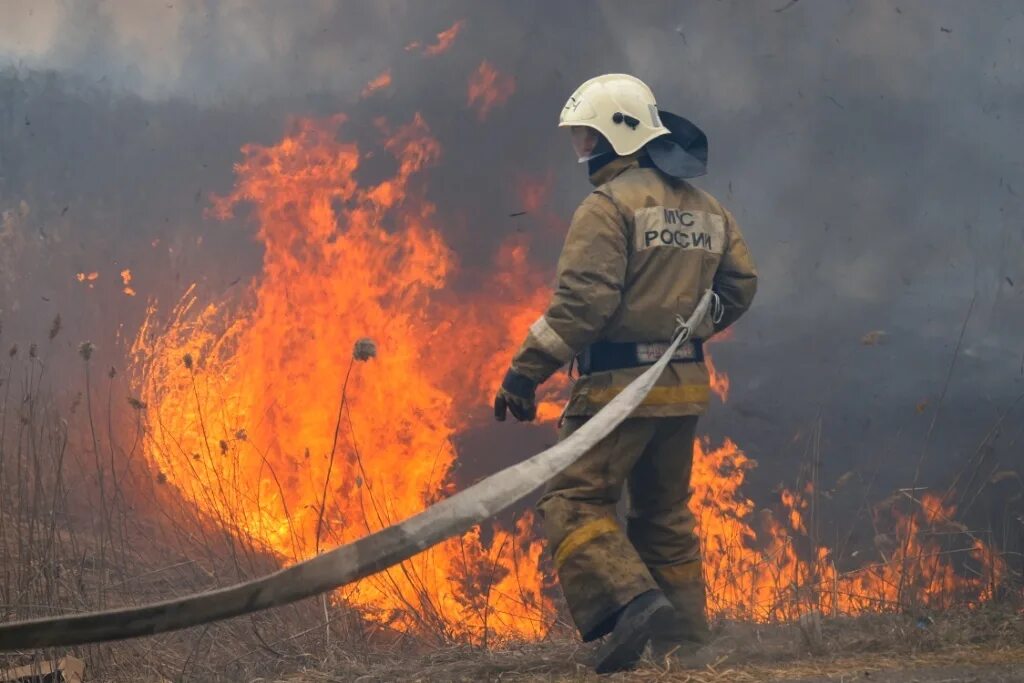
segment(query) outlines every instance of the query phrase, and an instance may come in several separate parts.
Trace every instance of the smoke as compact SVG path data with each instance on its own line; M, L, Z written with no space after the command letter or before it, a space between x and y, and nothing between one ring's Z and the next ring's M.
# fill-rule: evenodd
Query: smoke
M271 96L300 96L312 90L358 93L360 70L352 65L385 58L402 44L385 39L389 15L397 9L394 3L337 3L324 1L304 3L300 10L275 2L250 3L239 0L216 2L193 0L141 3L119 2L37 2L16 0L5 10L13 20L0 29L0 50L29 67L39 67L78 74L153 99L181 96L209 104L233 96L259 101Z
M168 298L195 279L218 295L257 271L260 257L244 217L222 225L203 215L211 193L226 193L241 144L276 139L290 115L349 112L352 136L372 140L376 116L404 122L419 110L444 147L444 161L425 189L447 220L446 233L467 271L486 267L503 238L522 232L538 265L552 269L565 228L532 212L522 217L522 183L539 181L547 191L546 212L564 221L589 187L554 122L565 97L583 79L609 70L634 73L650 83L663 107L696 120L711 137L711 174L698 182L734 210L760 267L762 287L753 310L713 353L733 379L733 401L715 408L703 425L713 434L731 434L762 460L765 483L789 478L805 453L802 435L821 419L826 468L838 475L850 463L877 456L894 483L905 484L923 447L968 309L973 310L929 448L949 468L971 449L1024 386L1024 268L1022 261L1024 58L1015 39L1024 31L1024 13L1018 3L789 2L639 3L310 2L296 5L272 2L20 2L7 2L0 39L0 210L5 212L0 234L0 308L8 335L36 335L60 309L72 334L100 339L118 329L130 337L149 295ZM484 62L515 81L515 94L483 116L467 104L467 80ZM449 49L437 55L408 45L427 45L459 19L465 22ZM117 271L132 267L137 298L122 295ZM361 98L365 86L388 69L390 86ZM76 271L99 271L92 290L72 278ZM368 162L364 174L388 172L384 159ZM862 345L865 333L884 330L879 345ZM996 458L1012 459L1013 433ZM491 432L466 435L473 445Z

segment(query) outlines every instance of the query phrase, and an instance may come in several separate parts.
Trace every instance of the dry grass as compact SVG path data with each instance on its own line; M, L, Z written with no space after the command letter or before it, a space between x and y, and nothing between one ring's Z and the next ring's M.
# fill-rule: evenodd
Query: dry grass
M97 367L91 343L78 345L80 376L60 378L61 388L82 387L60 398L54 390L47 362L61 329L57 318L43 344L6 345L0 361L0 620L7 621L139 604L228 585L278 569L279 561L254 542L226 532L181 500L150 469L141 453L145 407L132 398L128 384L116 369ZM323 660L326 644L347 650L364 647L365 630L351 611L333 604L326 611L318 601L305 601L280 610L197 629L132 642L69 648L67 652L87 661L89 679L111 681L251 679L260 674L284 674ZM60 650L43 653L27 652L0 655L0 670L65 654Z
M348 681L372 682L395 681L547 681L551 682L611 680L638 683L689 681L696 683L817 680L1024 680L1024 614L1019 610L989 608L971 612L949 613L933 619L902 616L868 617L825 621L821 646L812 650L797 626L730 624L719 629L714 642L697 656L684 660L646 661L635 671L602 678L592 673L588 663L592 648L572 641L536 643L488 651L464 648L447 648L419 656L364 655L276 680L297 683Z
M136 604L223 586L276 570L279 561L252 539L225 530L176 494L148 466L140 450L146 426L144 405L131 398L130 387L116 371L95 367L92 345L80 344L81 376L69 384L82 387L62 402L54 399L45 359L61 329L57 319L44 343L20 349L8 347L0 358L0 621ZM557 620L547 641L486 649L454 644L443 632L399 633L371 624L343 605L312 599L273 611L147 639L48 652L0 655L0 669L69 653L86 661L89 679L108 681L471 681L508 680L573 681L596 680L589 667L590 648L575 641L564 619ZM722 681L791 680L816 676L821 680L851 680L849 676L907 666L943 669L1011 666L1024 662L1024 629L1020 609L988 607L971 612L912 617L895 615L824 621L821 637L809 637L799 626L732 624L720 627L717 640L697 661L647 661L638 671L618 676L623 681Z

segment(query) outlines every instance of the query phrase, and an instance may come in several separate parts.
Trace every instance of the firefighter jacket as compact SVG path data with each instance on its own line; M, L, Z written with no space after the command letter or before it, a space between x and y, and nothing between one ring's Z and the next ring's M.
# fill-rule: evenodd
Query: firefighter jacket
M719 295L723 311L717 323L708 318L694 331L694 338L705 340L729 326L748 309L756 292L757 278L755 266L735 219L715 198L685 181L668 176L646 162L641 154L619 157L597 170L590 178L596 189L585 199L574 214L557 267L557 284L549 308L533 325L512 363L513 370L540 384L596 341L646 343L669 342L677 325L676 316L689 317L705 290L711 287ZM695 415L703 413L709 401L709 373L704 362L672 362L634 415L640 417ZM565 415L584 416L596 413L646 368L641 366L583 374L575 383Z

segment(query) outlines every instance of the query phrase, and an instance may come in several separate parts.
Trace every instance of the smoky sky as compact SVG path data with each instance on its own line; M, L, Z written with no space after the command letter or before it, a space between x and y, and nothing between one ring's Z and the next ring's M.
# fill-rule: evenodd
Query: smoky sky
M445 218L445 234L466 269L486 268L501 241L518 231L530 236L534 262L552 271L564 233L531 215L509 218L521 207L516 184L523 178L543 178L550 191L550 213L565 222L589 187L556 123L559 107L580 81L603 72L630 72L650 83L662 107L691 118L705 129L711 141L711 171L697 183L714 194L738 217L759 267L762 285L752 312L712 352L733 379L730 403L714 406L703 427L715 438L728 433L760 459L764 482L791 479L805 453L804 436L820 424L827 468L838 475L852 462L881 461L893 484L904 483L924 448L935 451L938 479L966 458L1024 386L1024 53L1024 7L1015 1L659 2L182 2L67 2L4 2L0 27L0 205L7 222L0 307L7 319L5 334L34 335L61 305L75 334L100 336L137 327L145 301L119 299L116 313L95 292L118 290L109 274L134 264L140 293L199 281L215 296L259 269L259 253L244 215L221 225L203 214L210 194L227 192L241 144L277 140L292 115L350 114L347 129L356 138L370 137L376 115L402 122L420 112L445 149L425 191ZM466 78L484 59L516 79L516 93L482 122L466 103ZM459 19L465 23L450 51L433 57L405 47L414 41L426 44ZM1007 428L994 457L1006 465L1020 464L1017 432ZM362 86L387 68L395 81L388 91L360 101ZM79 269L104 273L92 291L69 279ZM464 435L467 451L495 435L492 426ZM535 445L551 438L542 428L531 432ZM861 341L872 331L884 332L874 346ZM949 370L965 318L963 345Z

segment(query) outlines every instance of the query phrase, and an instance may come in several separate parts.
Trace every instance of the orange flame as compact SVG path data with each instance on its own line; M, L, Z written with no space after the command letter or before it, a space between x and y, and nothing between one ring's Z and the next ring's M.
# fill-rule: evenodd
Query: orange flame
M306 557L325 546L348 542L412 515L451 491L456 452L451 440L468 419L461 405L479 405L502 370L496 351L509 355L540 305L535 295L522 303L455 306L445 288L458 263L433 223L435 208L409 188L413 177L439 157L442 150L418 115L383 144L398 162L397 174L375 186L361 187L353 178L362 158L357 145L336 139L343 116L324 121L300 120L277 146L244 146L235 191L214 201L213 215L226 219L240 203L252 203L265 252L263 270L240 305L201 304L193 287L174 309L168 329L158 335L152 317L133 347L142 379L140 399L150 406L152 420L147 453L165 479L211 518L289 558ZM435 625L451 637L480 641L487 635L537 637L545 632L550 605L541 589L540 544L530 539L528 515L511 531L491 528L486 542L479 531L441 545L400 566L347 589L344 598L373 618L399 628ZM507 268L480 289L494 297L506 281L542 283L543 279L528 272L525 245L506 245ZM351 354L354 340L370 335L380 349L377 359L355 366Z
M436 42L425 47L418 41L413 41L405 46L405 50L409 52L422 49L422 53L426 56L431 57L439 55L449 50L465 24L465 20L458 20L452 26L440 32L436 36Z
M437 34L435 43L426 47L423 52L427 56L434 56L439 55L447 51L452 45L465 24L465 20L458 20L449 28Z
M708 370L710 377L710 389L724 402L728 399L730 385L728 374L717 371L712 359L710 353L705 352L705 364Z
M704 442L697 442L693 475L694 496L691 505L698 520L708 592L708 613L713 616L759 621L791 620L808 611L848 615L895 610L914 605L942 608L957 603L975 604L991 598L1006 572L1004 561L984 543L974 538L970 551L980 569L977 576L963 577L954 568L953 555L928 536L934 527L931 512L938 498L928 494L912 511L890 510L893 521L892 552L879 562L844 574L836 568L832 550L811 543L806 520L810 488L802 495L783 489L779 506L786 522L767 511L756 512L754 504L739 492L747 470L757 466L728 438L722 446L714 450ZM955 510L944 506L942 514L950 516Z
M476 109L478 119L482 121L486 119L494 108L505 104L515 91L517 85L513 75L500 73L490 62L484 60L470 76L468 84L467 97L467 106L471 107Z
M366 84L361 92L360 97L364 99L379 91L389 88L392 83L392 77L391 70L387 69Z

